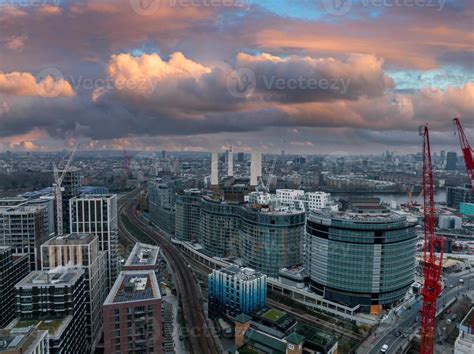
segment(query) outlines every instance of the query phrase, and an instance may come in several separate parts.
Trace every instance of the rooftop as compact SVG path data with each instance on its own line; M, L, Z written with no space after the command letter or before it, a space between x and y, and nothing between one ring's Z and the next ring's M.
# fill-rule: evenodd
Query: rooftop
M0 352L7 351L17 350L18 351L24 351L29 348L45 334L44 332L38 332L31 328L15 328L11 329L0 329Z
M88 244L92 242L97 236L90 234L81 234L73 233L67 235L61 236L57 236L43 243L43 245L71 245Z
M24 278L16 284L16 288L35 287L60 286L70 286L76 283L77 280L84 274L84 270L75 268L73 269L67 269L62 272L46 271L34 271L30 273Z
M406 222L407 220L406 216L401 214L395 213L391 211L387 212L375 213L358 213L350 211L332 211L328 209L324 209L320 210L313 210L308 218L311 220L319 219L319 220L323 219L332 224L337 224L338 222L349 223L355 223L353 224L362 223L383 223Z
M224 273L245 281L249 281L261 278L261 277L265 275L250 268L242 268L236 265L232 265L222 269L220 270Z
M137 242L134 247L125 264L125 266L134 266L153 265L157 264L158 257L160 248L158 246L150 245L142 243Z
M49 335L55 337L59 337L65 328L66 328L73 318L72 315L69 315L64 317L58 318L34 319L17 319L10 325L13 330L30 329L37 328L35 329L48 331Z
M116 303L131 302L156 299L161 299L161 295L155 273L153 270L143 270L141 271L122 271L119 275L105 301L105 305L108 305Z

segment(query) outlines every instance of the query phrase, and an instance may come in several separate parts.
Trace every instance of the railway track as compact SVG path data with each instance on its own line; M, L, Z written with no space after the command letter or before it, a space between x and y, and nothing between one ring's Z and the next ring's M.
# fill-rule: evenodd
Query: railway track
M123 198L119 200L119 231L120 237L129 243L134 243L139 241L150 242L160 246L173 271L175 277L178 295L181 303L186 326L190 341L192 352L198 354L218 354L217 346L207 324L207 320L202 307L202 300L200 290L192 272L189 268L184 258L174 246L157 230L153 229L146 224L137 212L137 196L140 190L138 189L129 193ZM135 234L140 234L140 238ZM130 228L133 224L133 230Z

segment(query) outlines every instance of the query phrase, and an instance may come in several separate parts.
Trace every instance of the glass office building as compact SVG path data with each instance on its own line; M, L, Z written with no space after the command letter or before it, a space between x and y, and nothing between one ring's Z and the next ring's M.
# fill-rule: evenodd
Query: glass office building
M240 253L244 264L249 267L256 269L272 277L278 277L279 269L297 265L302 263L305 219L305 213L296 211L269 211L259 208L253 208L246 206L240 209L241 222L239 230Z
M305 264L313 290L329 300L352 306L360 305L361 311L374 313L378 313L383 305L389 305L403 298L414 279L415 267L415 257L417 236L415 230L416 221L409 221L405 216L386 211L373 214L347 212L335 212L323 211L311 213L308 218L306 228L306 253Z

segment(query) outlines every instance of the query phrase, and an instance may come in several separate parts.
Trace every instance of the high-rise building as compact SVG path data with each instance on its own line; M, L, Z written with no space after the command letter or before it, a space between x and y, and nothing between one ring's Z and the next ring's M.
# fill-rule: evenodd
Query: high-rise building
M63 234L71 233L70 222L70 201L71 199L80 195L80 170L76 168L71 168L65 172L65 176L62 183L62 187L64 188L62 195L63 223ZM64 171L59 171L60 175Z
M187 241L196 241L200 238L201 218L201 204L202 192L197 189L189 189L191 190L186 190L182 193L176 195L175 210L175 236L178 240Z
M86 323L86 296L84 276L84 269L68 269L61 272L39 271L32 272L26 277L16 284L16 298L17 318L7 327L11 329L18 328L35 327L40 330L48 330L50 353L86 353L90 345L87 340Z
M99 251L99 241L98 237L91 234L71 234L63 236L58 236L48 241L41 246L42 262L42 270L51 271L66 269L69 267L82 268L84 271L86 298L86 305L87 329L88 341L91 345L91 350L94 351L102 334L103 326L103 317L102 306L107 295L106 271L107 267L107 251Z
M5 246L0 246L0 324L0 328L4 327L15 318L15 287L16 283L26 276L29 272L29 259L27 255L14 255L11 247Z
M459 186L460 187L446 187L446 198L447 206L454 209L459 210L461 203L474 203L474 192L472 192L471 188L467 187L463 187Z
M383 305L391 305L404 297L414 279L415 269L415 257L417 237L415 229L416 221L409 221L406 216L400 215L381 208L377 210L370 206L365 211L360 203L356 211L338 212L320 211L310 213L306 223L306 248L305 267L309 276L312 289L329 300L352 306L360 305L363 312L379 313Z
M209 312L214 315L219 315L223 313L232 316L242 313L247 314L251 314L262 309L266 306L267 286L267 276L250 268L243 268L233 265L220 270L214 270L208 277Z
M70 221L72 233L84 234L92 234L98 236L99 246L99 250L107 252L107 279L108 289L110 289L117 275L118 230L117 209L117 196L112 193L107 195L86 195L79 197L72 198L70 201Z
M175 230L175 201L176 185L172 182L152 181L148 183L149 209L150 221L155 225L169 234L174 234Z
M49 338L48 331L44 330L39 330L27 327L28 328L4 329L0 329L0 353L9 354L50 354L49 345Z
M120 273L103 306L104 316L104 347L106 353L162 353L161 295L155 272L151 270L140 270L138 271L124 271Z
M212 256L221 257L240 256L244 265L271 276L277 277L280 268L290 267L302 263L302 253L303 247L305 215L304 211L280 210L274 210L268 207L251 206L241 203L225 202L204 196L201 201L201 224L199 241L205 253Z
M446 152L443 150L441 150L440 153L440 157L441 163L445 163L444 162L446 158Z
M0 245L12 247L14 253L21 254L27 254L29 257L30 269L35 270L40 269L40 247L42 243L48 240L50 236L49 232L47 208L43 205L33 206L35 205L20 205L13 207L0 208Z
M245 160L245 154L243 152L239 152L237 155L237 162L244 162Z
M447 152L446 159L446 170L456 170L457 168L457 153L455 152Z
M278 277L279 270L301 264L303 261L303 247L304 237L305 215L305 211L294 211L288 210L284 211L264 209L264 208L246 206L240 208L239 243L240 255L245 266L255 269L269 276Z

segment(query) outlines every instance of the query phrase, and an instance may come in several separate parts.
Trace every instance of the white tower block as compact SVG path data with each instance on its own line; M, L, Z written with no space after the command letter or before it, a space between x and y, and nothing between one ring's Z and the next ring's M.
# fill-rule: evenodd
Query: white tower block
M217 152L212 152L211 159L211 185L213 186L217 186L218 184L218 156Z

